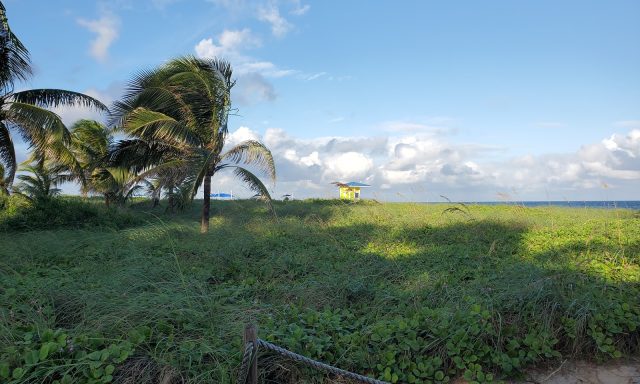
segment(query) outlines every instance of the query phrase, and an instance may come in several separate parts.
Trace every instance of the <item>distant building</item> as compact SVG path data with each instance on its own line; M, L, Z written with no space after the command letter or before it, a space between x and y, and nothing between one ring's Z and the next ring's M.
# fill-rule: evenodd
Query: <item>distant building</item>
M332 183L339 188L339 193L340 199L351 200L355 201L361 199L361 188L369 187L371 186L366 184L358 182L352 181L347 183L337 182Z

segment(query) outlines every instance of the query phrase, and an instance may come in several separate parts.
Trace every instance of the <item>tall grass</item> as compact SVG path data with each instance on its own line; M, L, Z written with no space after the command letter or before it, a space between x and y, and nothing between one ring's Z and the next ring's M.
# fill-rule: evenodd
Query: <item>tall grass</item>
M209 235L198 234L198 206L177 216L150 212L144 206L111 215L126 215L125 226L61 225L54 229L10 229L0 215L0 226L11 232L0 233L0 343L6 346L2 355L12 370L21 365L27 372L21 380L45 376L57 366L85 361L65 352L31 366L19 361L12 348L25 354L25 335L60 329L80 344L85 336L97 342L81 344L89 353L125 341L131 344L132 353L115 365L111 380L122 382L233 382L240 359L242 326L250 321L258 324L260 336L295 351L351 370L398 382L446 381L460 375L479 382L518 375L528 366L552 359L579 357L606 359L638 353L640 317L640 222L632 211L616 210L468 206L461 212L439 205L361 203L348 205L337 201L293 201L277 204L277 221L260 202L216 202ZM321 382L333 379L268 355L261 358L264 382ZM84 373L80 369L68 371L80 378ZM29 349L42 346L31 340Z

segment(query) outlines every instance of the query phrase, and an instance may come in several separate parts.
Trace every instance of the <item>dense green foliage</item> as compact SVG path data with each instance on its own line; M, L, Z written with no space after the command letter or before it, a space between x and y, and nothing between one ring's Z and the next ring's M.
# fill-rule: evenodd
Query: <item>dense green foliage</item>
M149 210L150 202L139 203L128 211L139 219L120 230L91 227L69 230L64 228L0 233L0 355L2 380L16 383L43 376L63 381L66 374L80 382L176 382L181 377L190 382L232 383L239 365L242 327L246 321L257 322L261 337L299 353L351 370L396 382L445 382L461 375L471 381L484 382L518 375L528 366L550 359L578 357L605 359L640 353L640 219L634 211L616 210L471 206L467 215L443 205L344 203L337 201L293 201L277 204L277 222L260 202L215 202L210 234L200 235L194 219L200 206L176 216ZM332 379L274 356L261 356L261 374L267 382L319 382ZM8 229L4 213L0 225ZM73 352L66 345L78 345Z
M130 212L122 210L107 209L101 202L95 200L89 203L81 201L77 198L65 197L46 200L39 200L32 202L21 196L17 195L9 197L0 197L0 232L18 232L41 229L77 228L110 229L119 229L141 224L143 222L143 218Z
M0 203L4 205L7 195L18 193L40 205L60 191L56 186L66 181L78 182L83 195L90 193L103 195L107 207L113 203L122 206L145 186L156 203L164 195L169 201L169 211L183 210L193 199L202 185L203 189L201 232L207 232L209 227L211 180L215 174L225 169L233 171L234 176L266 201L270 201L269 191L254 171L260 171L275 183L275 164L270 151L260 142L251 139L228 147L228 116L231 109L231 89L235 83L230 63L221 59L205 59L189 56L174 58L151 70L140 71L127 85L122 98L114 102L111 111L98 100L80 93L56 89L40 89L15 91L16 83L27 81L32 74L29 52L10 28L5 7L0 0L0 195ZM59 115L47 108L85 105L110 114L111 125L106 127L96 121L78 120L69 132ZM14 143L16 134L30 146L31 154L20 170L21 185L12 187L18 167ZM116 142L113 135L116 130L128 136Z

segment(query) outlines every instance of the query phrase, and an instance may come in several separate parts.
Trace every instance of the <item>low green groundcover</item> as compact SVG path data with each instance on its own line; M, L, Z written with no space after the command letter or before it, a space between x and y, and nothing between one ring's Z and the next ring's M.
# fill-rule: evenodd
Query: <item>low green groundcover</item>
M214 202L210 233L202 236L198 230L198 204L174 216L143 202L132 208L104 208L100 202L66 198L35 210L6 208L0 216L0 381L12 383L32 382L65 383L149 382L234 383L240 364L244 323L255 322L260 337L300 354L390 382L446 382L460 376L472 382L489 382L519 376L529 366L558 359L579 358L606 360L640 353L640 217L631 210L457 206L434 204L349 204L333 201L291 201L276 204L277 220L261 202ZM260 355L260 378L266 382L330 382L330 377L269 354Z

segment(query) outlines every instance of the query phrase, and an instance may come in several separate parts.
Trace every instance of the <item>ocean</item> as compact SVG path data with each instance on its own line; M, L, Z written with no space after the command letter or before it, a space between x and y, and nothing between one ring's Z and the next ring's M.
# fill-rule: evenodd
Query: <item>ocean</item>
M576 208L591 208L614 209L629 209L640 210L640 201L496 201L492 202L464 202L464 204L474 205L472 204L485 205L516 205L528 207L533 207L554 206Z

